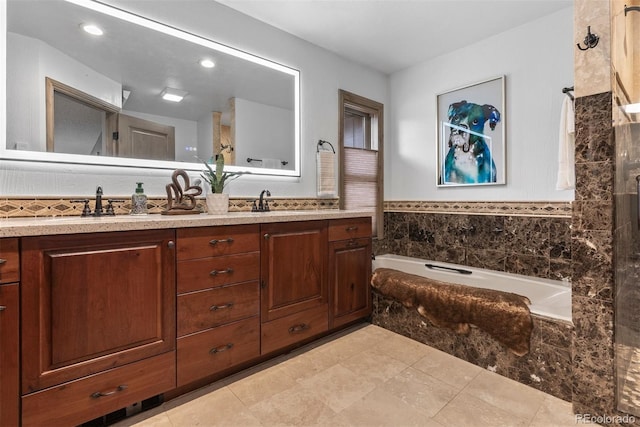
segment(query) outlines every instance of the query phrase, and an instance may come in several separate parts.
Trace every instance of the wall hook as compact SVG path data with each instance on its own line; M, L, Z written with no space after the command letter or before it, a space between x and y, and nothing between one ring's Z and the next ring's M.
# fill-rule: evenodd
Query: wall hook
M592 48L596 47L599 41L599 36L598 36L590 31L590 26L588 26L588 31L583 43L586 47L582 48L578 42L577 46L578 48L583 51Z

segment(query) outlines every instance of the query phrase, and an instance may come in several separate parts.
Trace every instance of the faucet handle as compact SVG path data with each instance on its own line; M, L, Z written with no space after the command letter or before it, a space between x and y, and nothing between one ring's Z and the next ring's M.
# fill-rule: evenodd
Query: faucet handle
M84 203L83 209L81 215L81 217L91 216L91 210L89 206L89 199L77 199L75 200L70 200L70 202L75 203Z
M270 210L269 204L268 203L268 199L265 198L264 202L264 206L263 209L265 212L269 212Z
M113 203L123 203L126 201L122 199L108 199L107 207L106 208L105 215L110 216L114 216L116 215L114 209Z

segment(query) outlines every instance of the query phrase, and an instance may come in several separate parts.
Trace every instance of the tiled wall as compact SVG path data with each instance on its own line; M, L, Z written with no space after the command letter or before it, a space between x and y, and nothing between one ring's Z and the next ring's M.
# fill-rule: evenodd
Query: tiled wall
M27 217L76 216L80 215L84 204L71 202L75 198L63 197L14 197L4 198L0 197L0 218ZM338 199L294 198L269 198L269 203L271 210L301 210L338 209ZM234 212L250 211L252 206L252 200L244 198L230 198L229 211ZM149 213L158 214L165 210L167 205L167 198L148 198L148 205ZM114 202L114 210L117 215L127 215L131 209L131 200L127 198L120 202ZM206 205L203 198L199 198L197 209L206 213ZM93 208L95 202L93 196L90 200L90 206ZM107 197L103 197L103 206L106 206Z
M612 126L612 98L611 91L599 94L576 98L575 104L576 116L576 186L572 230L572 316L574 325L573 348L573 412L606 415L615 415L615 395L613 340L614 336L614 256L613 241L614 219L613 193L615 172L614 163L614 142Z
M560 280L571 278L571 223L569 203L493 203L493 213L488 211L486 204L480 207L475 203L432 203L406 209L411 202L388 202L385 211L385 229L383 238L375 242L373 251L377 254L390 253L526 275Z

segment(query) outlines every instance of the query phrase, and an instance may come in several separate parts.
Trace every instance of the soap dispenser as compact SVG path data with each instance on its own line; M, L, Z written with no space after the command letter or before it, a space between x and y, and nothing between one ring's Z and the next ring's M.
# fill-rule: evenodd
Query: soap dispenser
M131 215L148 215L147 202L147 197L144 193L143 184L142 182L137 182L137 187L134 194L132 194Z

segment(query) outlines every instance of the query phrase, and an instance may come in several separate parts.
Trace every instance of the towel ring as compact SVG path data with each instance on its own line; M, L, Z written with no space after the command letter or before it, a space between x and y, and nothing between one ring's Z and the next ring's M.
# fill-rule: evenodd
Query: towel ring
M324 146L324 144L328 144L331 148L334 154L336 153L334 148L332 144L330 142L322 140L319 140L317 144L317 152L319 152L319 150L320 146Z

